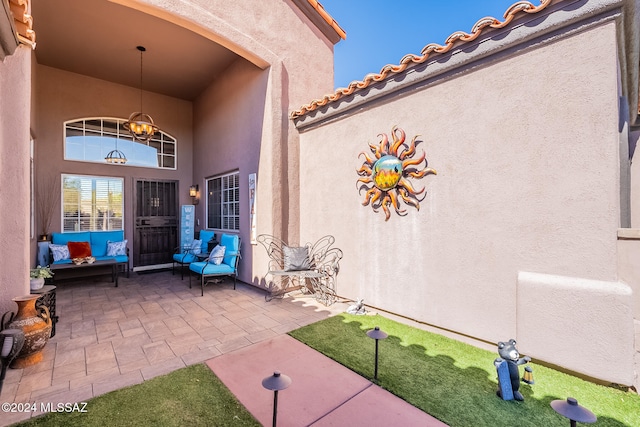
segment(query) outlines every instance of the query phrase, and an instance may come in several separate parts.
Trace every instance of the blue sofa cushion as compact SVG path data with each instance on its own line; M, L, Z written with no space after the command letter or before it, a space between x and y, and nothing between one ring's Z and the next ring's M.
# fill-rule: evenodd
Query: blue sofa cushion
M128 262L128 257L125 255L119 255L117 256L105 256L95 257L97 261L98 260L114 260L118 263L124 263Z
M105 256L107 253L107 241L115 242L119 242L124 240L124 230L116 230L114 231L94 231L90 232L90 240L91 245L92 255L98 257Z
M211 263L201 262L193 262L189 265L189 269L201 275L217 275L234 274L235 272L234 268L224 263L219 265L215 265Z
M81 232L56 233L52 233L52 243L59 245L66 245L69 241L76 242L90 242L92 233L87 231ZM106 243L105 245L105 252L106 250ZM93 254L93 247L92 252Z

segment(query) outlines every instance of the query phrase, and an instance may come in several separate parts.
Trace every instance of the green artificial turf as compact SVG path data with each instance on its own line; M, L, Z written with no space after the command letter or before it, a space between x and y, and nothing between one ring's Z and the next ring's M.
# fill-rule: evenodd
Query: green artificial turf
M569 425L569 421L555 413L549 404L553 400L573 397L597 415L597 427L612 426L640 427L640 398L637 394L595 384L531 362L535 384L529 385L522 383L520 389L525 398L523 402L503 400L496 396L497 376L493 362L499 354L471 346L445 337L408 326L380 316L358 316L342 314L293 331L290 335L370 380L374 375L375 342L366 336L366 331L378 326L390 336L379 342L379 363L377 384L419 408L453 427L506 426L532 427ZM524 367L520 366L521 376Z
M229 426L260 426L258 422L236 399L232 394L207 366L200 364L184 368L164 376L158 377L133 386L111 392L88 401L85 413L50 413L16 425L21 426L45 426L49 427L62 426L80 426L84 427L99 426Z

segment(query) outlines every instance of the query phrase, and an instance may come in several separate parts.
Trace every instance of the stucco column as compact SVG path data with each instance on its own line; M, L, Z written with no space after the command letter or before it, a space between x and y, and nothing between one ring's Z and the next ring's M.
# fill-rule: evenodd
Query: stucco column
M21 45L13 54L0 63L0 111L0 155L2 159L0 166L0 210L3 214L0 223L0 233L7 248L0 259L0 314L9 310L14 311L18 307L10 300L14 297L29 294L28 273L30 266L29 254L31 244L29 223L30 219L30 149L31 49Z

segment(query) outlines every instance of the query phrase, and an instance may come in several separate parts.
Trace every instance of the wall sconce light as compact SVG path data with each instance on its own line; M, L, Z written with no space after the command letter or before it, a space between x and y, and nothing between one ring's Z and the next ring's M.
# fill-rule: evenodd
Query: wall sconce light
M199 187L196 183L195 185L191 185L189 188L189 195L192 199L192 204L197 205L199 201L198 197L198 193Z

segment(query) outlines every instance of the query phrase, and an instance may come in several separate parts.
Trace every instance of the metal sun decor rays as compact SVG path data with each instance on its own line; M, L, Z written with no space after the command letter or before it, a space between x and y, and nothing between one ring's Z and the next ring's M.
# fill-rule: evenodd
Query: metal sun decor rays
M376 213L381 207L385 214L385 221L389 220L391 214L389 206L393 206L397 214L401 216L407 215L406 209L402 209L402 202L412 206L419 210L419 202L423 200L418 198L426 189L415 190L408 178L415 178L419 179L430 174L437 174L436 170L427 167L426 156L424 152L416 158L416 145L422 141L417 141L418 135L414 136L409 144L405 143L405 132L397 126L393 126L391 133L393 142L389 141L388 135L383 133L378 135L381 139L379 144L369 144L373 157L362 151L358 157L364 156L365 160L357 172L360 177L356 183L359 187L359 193L366 190L363 206L370 205ZM420 166L424 163L424 167Z

